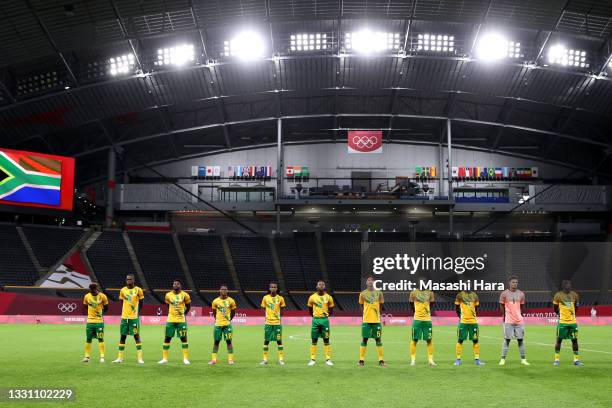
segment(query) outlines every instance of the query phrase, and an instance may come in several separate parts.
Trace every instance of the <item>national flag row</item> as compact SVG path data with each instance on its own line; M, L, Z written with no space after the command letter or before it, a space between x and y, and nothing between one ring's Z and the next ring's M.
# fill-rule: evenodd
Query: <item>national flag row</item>
M415 170L415 177L418 178L434 178L438 176L437 167L433 166L417 166Z
M273 175L272 166L229 166L228 169L227 177L232 178L271 178Z
M192 177L203 178L221 177L221 166L192 166Z
M228 166L227 170L226 177L231 178L271 178L273 175L272 170L272 166ZM203 178L221 178L221 166L192 166L192 177Z
M286 166L285 176L290 179L297 178L309 178L310 174L309 172L309 168L305 166Z
M538 167L524 167L520 168L506 167L498 167L494 168L490 167L452 167L452 178L459 179L526 179L539 178L539 171Z

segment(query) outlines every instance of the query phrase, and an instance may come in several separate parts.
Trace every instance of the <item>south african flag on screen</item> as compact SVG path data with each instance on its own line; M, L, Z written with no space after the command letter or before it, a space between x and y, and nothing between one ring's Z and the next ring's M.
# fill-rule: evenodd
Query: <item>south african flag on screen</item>
M32 153L24 152L0 150L0 200L22 203L60 206L61 194L61 169L62 164L60 160Z

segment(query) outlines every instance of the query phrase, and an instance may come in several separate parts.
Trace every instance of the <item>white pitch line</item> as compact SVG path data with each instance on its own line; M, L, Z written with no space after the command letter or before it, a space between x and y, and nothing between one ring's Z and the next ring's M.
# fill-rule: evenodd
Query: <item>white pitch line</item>
M612 352L599 350L589 349L584 348L580 347L578 350L583 351L606 354L612 355ZM529 341L525 340L525 343L548 347L554 347L554 344L550 343L545 343L533 341ZM498 340L503 340L503 338L497 337L492 336L480 335L480 337ZM562 348L570 350L572 348L569 346L563 346L562 344ZM443 330L439 330L446 333L454 333L452 332Z

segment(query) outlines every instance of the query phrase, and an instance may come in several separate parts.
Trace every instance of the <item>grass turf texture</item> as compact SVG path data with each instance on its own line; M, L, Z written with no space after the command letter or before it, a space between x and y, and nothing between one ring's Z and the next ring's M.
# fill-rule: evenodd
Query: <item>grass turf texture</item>
M581 354L585 367L571 366L572 355L569 341L564 341L560 368L552 365L555 327L527 326L526 348L531 367L520 366L516 341L512 342L506 367L498 367L501 342L501 327L481 327L481 358L489 364L482 367L474 366L471 343L464 343L463 366L454 368L455 326L434 326L435 356L438 366L430 368L427 364L425 342L419 342L416 368L409 366L409 327L384 327L383 335L387 368L377 367L374 342L370 340L365 368L357 367L360 327L332 327L333 367L324 366L320 340L318 365L308 368L310 327L284 326L284 339L287 365L281 368L277 363L276 344L270 344L270 365L260 367L263 327L235 326L234 344L237 362L235 366L227 366L225 346L222 342L218 366L207 366L212 345L212 327L189 327L189 337L191 366L183 366L178 338L173 340L168 366L155 364L161 357L163 326L142 326L142 334L145 366L136 365L134 341L129 337L126 346L126 364L110 364L117 354L118 326L106 326L106 364L98 363L97 342L93 343L92 363L79 363L83 353L84 325L0 325L0 387L75 387L77 400L72 406L105 407L211 406L215 404L242 407L373 407L396 407L411 404L448 407L469 405L473 407L508 406L553 406L612 407L612 327L580 327ZM58 403L13 403L0 405L41 407Z

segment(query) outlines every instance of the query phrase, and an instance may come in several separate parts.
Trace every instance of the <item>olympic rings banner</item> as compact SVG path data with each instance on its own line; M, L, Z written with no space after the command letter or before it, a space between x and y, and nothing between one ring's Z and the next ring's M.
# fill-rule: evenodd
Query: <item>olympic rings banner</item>
M348 153L382 153L382 130L348 130Z

